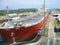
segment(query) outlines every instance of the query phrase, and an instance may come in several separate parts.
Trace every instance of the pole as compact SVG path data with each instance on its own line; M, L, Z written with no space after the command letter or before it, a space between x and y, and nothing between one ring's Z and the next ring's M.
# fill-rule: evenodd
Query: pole
M44 36L45 34L45 0L44 1Z
M9 13L8 6L6 7L7 9L5 10L7 10L6 14L7 12L6 16L8 20L9 23L9 15L8 17Z

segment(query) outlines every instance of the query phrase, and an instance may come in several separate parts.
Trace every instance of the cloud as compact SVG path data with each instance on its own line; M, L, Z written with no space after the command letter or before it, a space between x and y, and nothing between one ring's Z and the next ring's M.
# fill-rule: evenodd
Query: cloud
M46 5L45 3L46 7L50 8L54 8L52 9L56 8L60 8L60 0L44 0L46 1Z
M54 4L56 3L51 0L45 0L46 6L48 4L49 5Z
M13 9L14 7L14 9L19 8L35 8L33 7L38 8L42 7L41 6L44 2L44 0L0 0L0 9L6 8L7 5L10 6L8 7ZM45 6L47 6L49 8L60 7L60 3L59 5L60 1L60 0L45 0Z
M32 7L41 6L41 4L45 1L43 0L1 0L1 4L0 2L1 6L0 4L1 7L6 7L7 5L12 8L12 7L14 8L18 7L16 8L20 7L21 7L21 8L25 6L26 7Z
M2 4L5 5L29 5L40 4L44 1L41 0L2 0Z
M60 3L60 0L45 0L47 6L48 4L51 5L55 5Z

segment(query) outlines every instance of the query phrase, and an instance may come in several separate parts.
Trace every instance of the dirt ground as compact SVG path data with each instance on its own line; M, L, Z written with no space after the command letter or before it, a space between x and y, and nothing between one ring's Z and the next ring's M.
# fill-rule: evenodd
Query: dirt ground
M7 18L4 16L0 16L0 20L3 20Z

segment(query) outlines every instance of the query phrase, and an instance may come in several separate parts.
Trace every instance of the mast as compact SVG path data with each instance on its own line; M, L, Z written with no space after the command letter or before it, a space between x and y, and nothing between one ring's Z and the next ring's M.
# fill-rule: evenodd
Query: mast
M8 6L6 8L6 14L7 12L6 16L8 20L9 23L9 15L8 17L9 13Z

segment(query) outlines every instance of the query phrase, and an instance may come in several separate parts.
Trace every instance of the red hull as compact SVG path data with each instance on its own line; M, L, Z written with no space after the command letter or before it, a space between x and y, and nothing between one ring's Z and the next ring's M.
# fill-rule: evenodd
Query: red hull
M40 21L41 22L35 25L33 25L29 27L17 27L17 30L16 28L8 29L10 30L4 29L0 29L0 33L6 40L10 42L11 41L12 41L11 33L14 32L15 34L15 38L16 40L20 39L24 39L28 37L33 35L34 34L38 32L38 29L43 27L44 25L44 19ZM45 18L45 22L47 20L49 15L48 14Z

